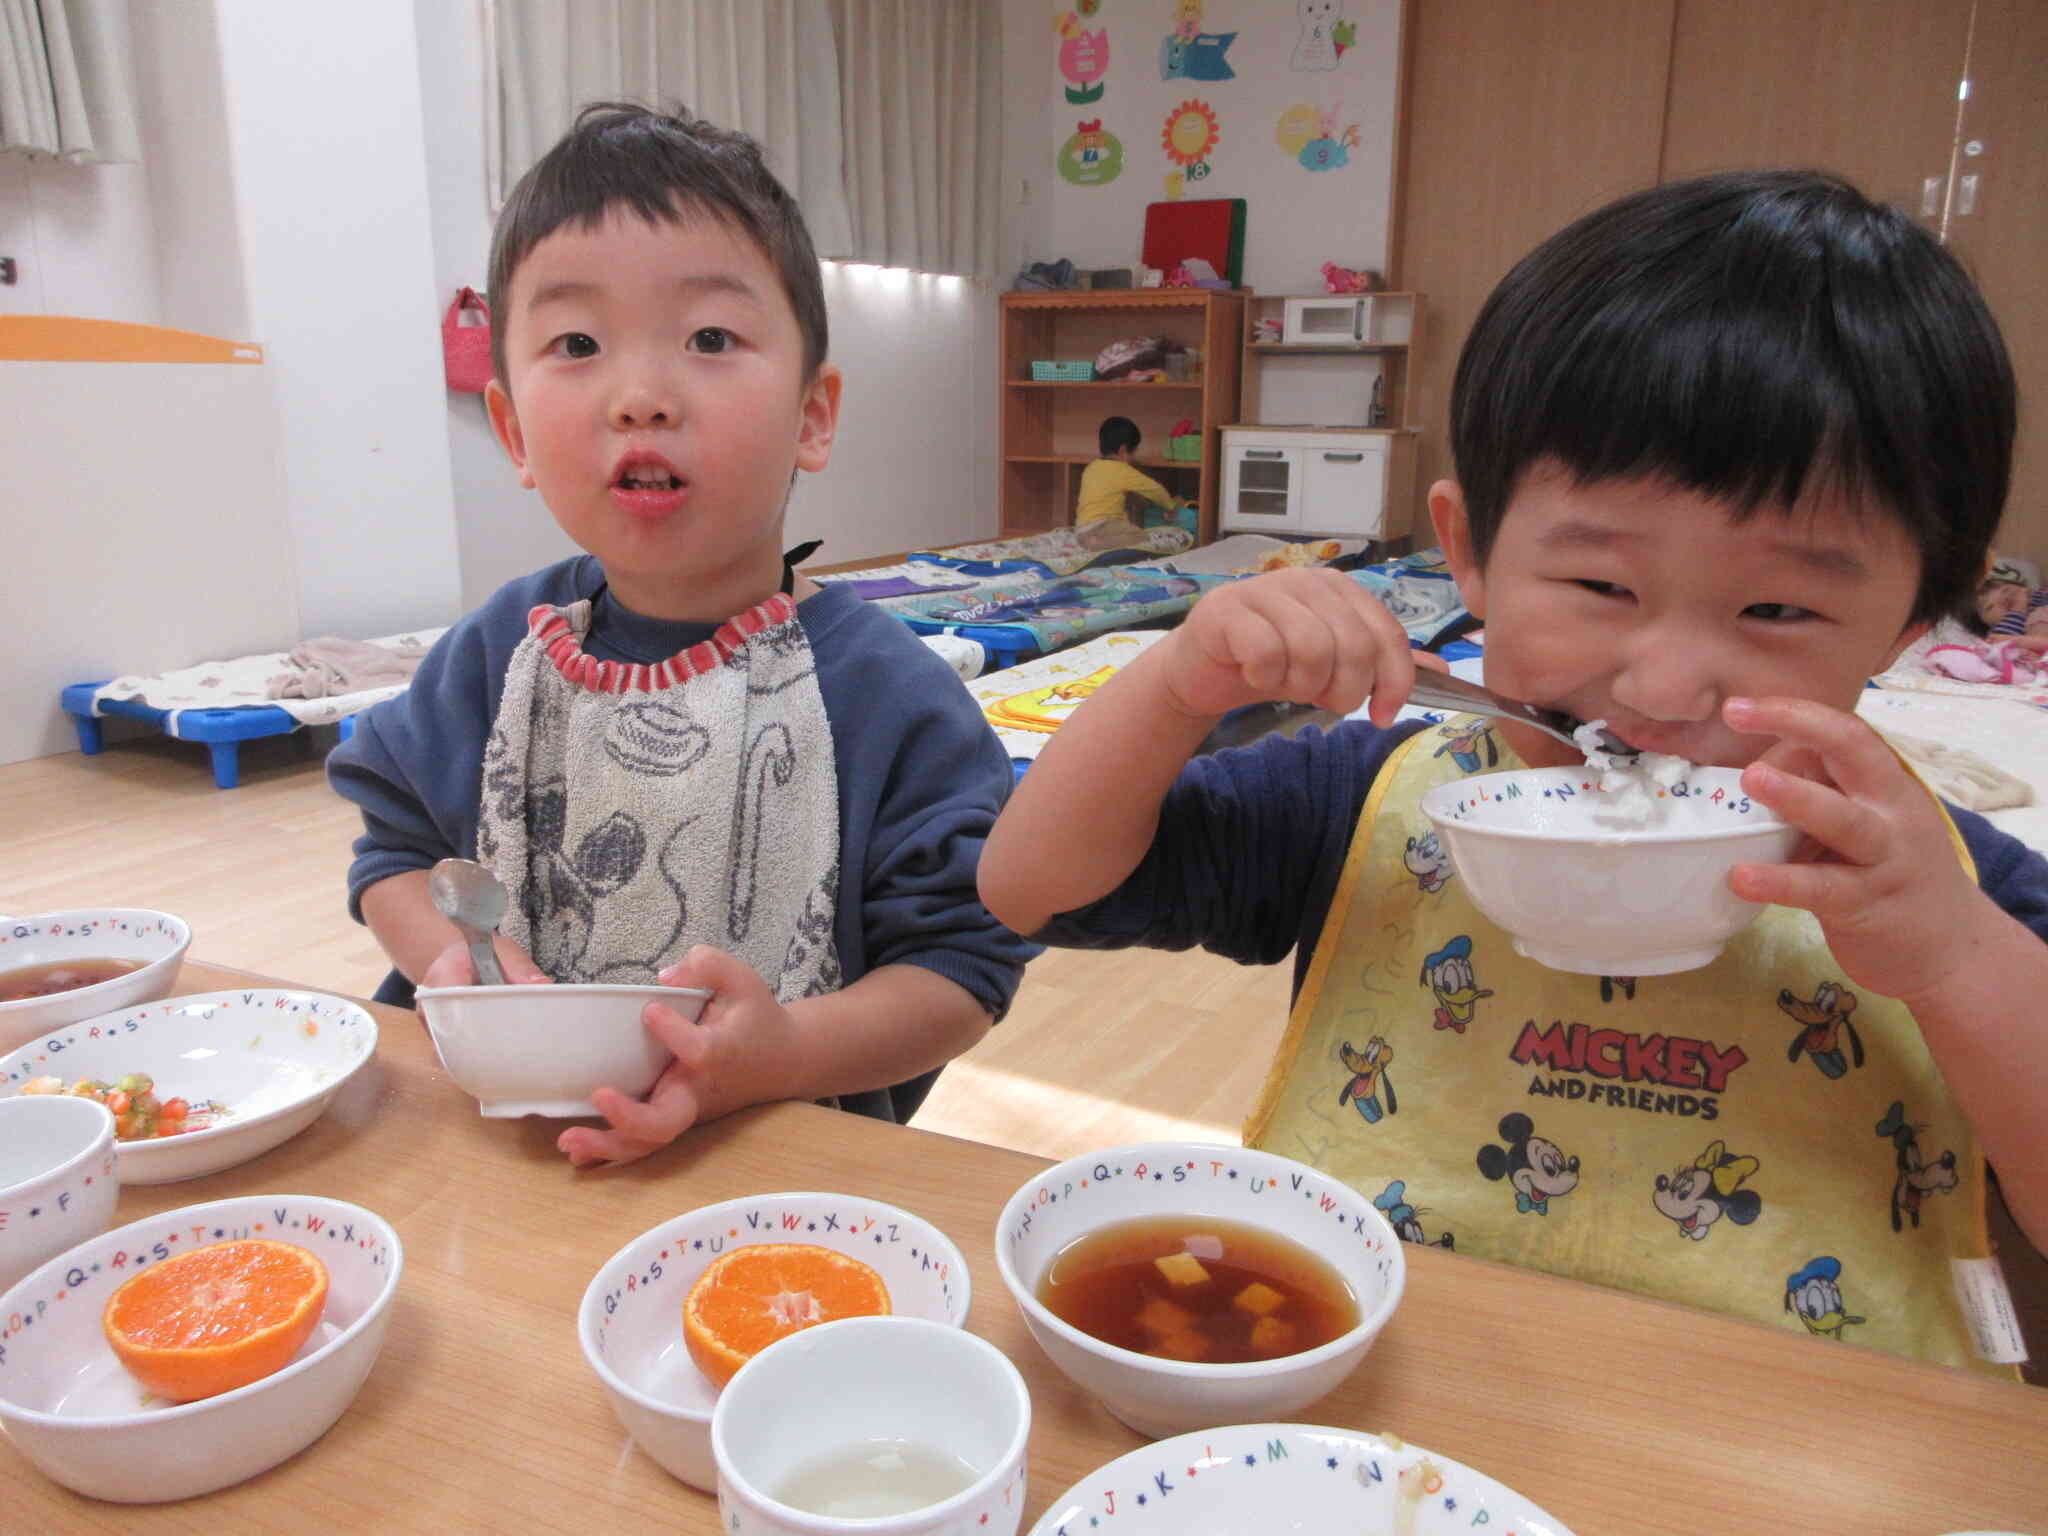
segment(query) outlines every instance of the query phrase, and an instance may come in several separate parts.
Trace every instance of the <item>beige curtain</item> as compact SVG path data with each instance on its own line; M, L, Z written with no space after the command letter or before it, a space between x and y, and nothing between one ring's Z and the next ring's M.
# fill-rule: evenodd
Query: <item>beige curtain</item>
M500 202L525 171L562 135L583 105L596 100L627 100L665 108L677 105L758 139L775 173L798 199L821 255L846 257L853 249L840 163L839 75L828 0L492 0L498 76L494 201Z
M0 151L42 153L80 162L131 163L140 160L133 78L128 45L127 0L0 0Z
M832 0L840 60L845 179L857 259L884 265L985 277L994 276L997 202L1001 171L999 64L1001 6L968 0Z
M497 83L486 95L497 116L486 131L496 158L490 174L497 202L591 100L625 99L689 109L758 138L777 174L800 200L820 256L964 275L993 276L1001 145L997 78L1000 7L977 0L489 0Z

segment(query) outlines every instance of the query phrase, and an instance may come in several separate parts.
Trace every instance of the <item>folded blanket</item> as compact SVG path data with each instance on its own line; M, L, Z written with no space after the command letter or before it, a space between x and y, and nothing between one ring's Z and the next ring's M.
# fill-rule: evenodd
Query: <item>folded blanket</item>
M287 670L269 679L265 689L269 699L319 699L409 683L428 647L408 638L389 645L325 635L303 641L287 652Z
M283 710L304 724L329 724L404 691L411 674L397 682L321 696L279 697L271 692L270 684L291 666L291 652L272 652L207 662L159 674L118 676L94 693L95 713L103 713L105 703L133 700L168 713L167 732L179 735L178 717L184 710L262 707ZM438 628L385 637L373 642L391 652L424 654L445 630Z
M1934 792L1958 807L1980 812L2018 808L2034 803L2032 786L1968 750L1887 731L1884 738L1905 759Z

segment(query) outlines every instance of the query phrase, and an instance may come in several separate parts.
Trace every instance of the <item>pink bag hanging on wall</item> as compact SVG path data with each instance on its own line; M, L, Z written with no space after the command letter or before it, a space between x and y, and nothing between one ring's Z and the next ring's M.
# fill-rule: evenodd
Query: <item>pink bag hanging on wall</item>
M460 289L445 315L443 325L444 361L447 388L453 392L482 393L493 374L489 309L485 299L467 286Z

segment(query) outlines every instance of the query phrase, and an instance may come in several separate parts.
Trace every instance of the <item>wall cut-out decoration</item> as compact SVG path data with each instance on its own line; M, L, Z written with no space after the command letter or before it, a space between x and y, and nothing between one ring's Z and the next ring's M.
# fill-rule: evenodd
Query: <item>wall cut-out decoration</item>
M1185 79L1210 83L1233 80L1236 73L1225 56L1237 32L1218 33L1202 31L1203 0L1174 0L1175 28L1161 44L1161 80Z
M1321 110L1304 103L1298 103L1284 110L1276 125L1275 139L1280 148L1295 158L1304 169L1317 172L1341 169L1349 164L1349 152L1360 145L1360 130L1355 123L1339 127L1341 107Z
M1291 61L1291 68L1296 71L1324 71L1337 69L1341 51L1335 35L1341 27L1346 33L1345 47L1355 38L1355 29L1341 19L1339 0L1296 0L1300 33Z
M1308 103L1296 103L1283 111L1276 124L1275 139L1278 146L1290 159L1298 158L1304 146L1317 134L1318 114L1316 108Z
M1105 185L1115 180L1123 168L1124 150L1119 139L1103 127L1102 119L1081 120L1076 130L1062 146L1057 155L1057 168L1060 175L1074 185L1086 187Z
M1099 100L1104 94L1102 79L1109 67L1110 51L1107 28L1085 29L1074 11L1068 11L1057 20L1056 29L1061 40L1058 62L1061 73L1068 82L1065 91L1067 102L1074 104L1088 104Z
M1197 99L1183 100L1168 113L1163 123L1161 137L1162 147L1168 158L1184 169L1186 181L1205 179L1210 173L1208 158L1220 138L1220 129L1215 112L1207 102Z

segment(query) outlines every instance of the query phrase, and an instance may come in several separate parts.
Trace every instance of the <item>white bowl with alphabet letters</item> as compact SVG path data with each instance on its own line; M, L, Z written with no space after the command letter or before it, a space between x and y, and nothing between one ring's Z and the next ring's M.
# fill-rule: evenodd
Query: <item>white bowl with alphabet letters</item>
M1003 1208L994 1237L998 1267L1033 1336L1058 1367L1130 1428L1154 1438L1217 1426L1287 1419L1329 1393L1358 1366L1399 1304L1405 1281L1403 1245L1381 1211L1348 1184L1292 1159L1243 1147L1178 1141L1137 1144L1088 1153L1046 1169L1017 1190ZM1137 1352L1098 1339L1058 1316L1038 1297L1039 1286L1065 1249L1103 1228L1147 1217L1208 1218L1258 1229L1296 1243L1330 1266L1351 1292L1359 1313L1356 1325L1319 1347L1252 1361L1211 1363Z
M713 1492L719 1480L709 1430L718 1389L698 1370L688 1351L682 1329L683 1303L693 1284L714 1259L738 1246L771 1243L811 1243L853 1256L877 1271L888 1291L891 1314L964 1327L971 1295L967 1264L948 1235L912 1213L865 1197L819 1192L761 1194L698 1208L655 1227L621 1248L602 1266L585 1291L579 1311L579 1334L584 1354L629 1435L653 1460L684 1483Z
M64 1096L39 1096L0 1100L0 1292L49 1259L105 1229L112 1220L120 1188L114 1144L115 1118L95 1100Z
M1739 768L1686 765L1683 776L1612 792L1602 790L1600 773L1584 768L1525 768L1464 778L1430 788L1419 802L1476 907L1510 935L1516 952L1561 971L1637 978L1704 967L1765 908L1730 891L1727 874L1737 863L1783 863L1796 849L1802 833L1741 790Z
M39 1266L0 1297L0 1319L9 1321L0 1343L0 1428L42 1474L89 1497L124 1503L152 1503L192 1497L243 1481L293 1456L316 1441L346 1411L378 1356L402 1266L400 1242L386 1221L360 1206L314 1195L248 1195L173 1209L104 1233ZM105 1338L101 1319L107 1300L120 1283L148 1265L207 1243L247 1237L291 1243L315 1254L326 1268L330 1288L320 1322L294 1359L263 1379L215 1396L174 1405L152 1396L126 1371Z

